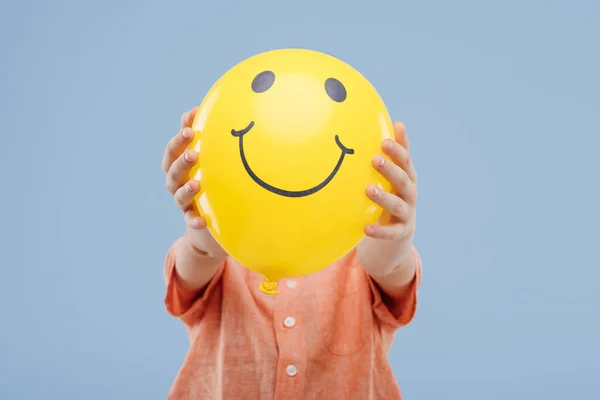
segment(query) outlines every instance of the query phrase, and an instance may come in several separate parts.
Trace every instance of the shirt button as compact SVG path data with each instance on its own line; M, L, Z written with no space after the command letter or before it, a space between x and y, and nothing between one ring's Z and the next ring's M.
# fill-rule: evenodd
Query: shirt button
M286 374L291 377L295 376L297 373L297 368L293 365L288 365L286 368Z
M286 282L286 286L291 289L295 289L297 285L296 281L290 280Z
M291 328L295 326L296 322L295 318L291 317L286 317L284 320L284 326Z

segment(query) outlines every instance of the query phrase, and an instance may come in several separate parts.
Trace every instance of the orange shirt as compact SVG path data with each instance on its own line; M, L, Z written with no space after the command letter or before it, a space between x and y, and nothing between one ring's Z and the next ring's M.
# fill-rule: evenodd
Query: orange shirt
M229 258L201 293L191 293L180 286L174 268L175 258L171 247L165 262L165 277L167 284L165 303L168 312L182 321L188 329L190 348L168 396L171 400L346 400L391 400L402 399L387 358L396 330L412 320L417 306L417 291L421 278L421 262L417 252L418 269L408 296L402 301L393 301L383 294L359 265L354 251L335 264L321 271L303 278L281 280L278 285L280 293L272 296L263 294L258 288L263 278Z

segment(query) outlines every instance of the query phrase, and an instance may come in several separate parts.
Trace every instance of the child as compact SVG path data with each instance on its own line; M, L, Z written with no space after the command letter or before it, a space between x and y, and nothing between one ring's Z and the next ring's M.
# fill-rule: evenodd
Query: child
M198 182L187 178L190 169L197 159L197 153L186 149L193 136L191 126L197 107L182 116L181 131L168 143L162 165L167 178L167 187L185 216L186 230L168 252L164 269L167 286L165 304L168 312L182 321L188 329L190 348L171 390L168 398L182 400L263 400L278 399L337 400L402 399L387 358L396 330L411 321L415 313L421 273L421 260L413 245L415 227L416 175L410 156L404 127L400 122L394 125L396 141L384 140L382 150L394 162L389 162L377 154L372 165L394 186L394 193L383 192L372 185L365 189L366 195L386 211L385 223L365 227L366 238L352 252L330 267L307 277L280 281L280 294L268 297L258 290L262 277L240 265L226 254L205 228L207 223L192 210L193 198L200 188Z

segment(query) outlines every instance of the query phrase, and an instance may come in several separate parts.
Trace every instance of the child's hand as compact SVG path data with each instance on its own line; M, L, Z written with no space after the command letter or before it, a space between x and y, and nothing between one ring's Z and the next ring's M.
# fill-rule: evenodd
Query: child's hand
M397 294L401 292L414 276L415 266L413 254L413 239L416 223L416 214L415 210L417 197L416 174L408 149L408 141L403 123L394 123L395 141L385 140L382 144L383 152L390 157L391 162L379 155L372 160L373 165L392 186L392 191L385 192L371 184L366 190L366 195L385 210L378 224L365 226L366 238L360 243L357 249L358 258L365 271L375 278L388 292Z
M169 142L165 151L162 163L162 168L166 175L166 185L168 190L174 197L176 203L183 212L186 224L186 231L184 237L194 248L204 253L221 255L225 253L212 237L206 227L206 221L198 214L193 206L194 197L200 189L199 181L188 179L191 168L197 161L198 155L195 151L187 148L194 135L191 125L198 107L195 108L183 114L181 121L181 130Z
M367 189L367 195L376 203L384 209L384 216L379 224L365 227L365 232L369 237L386 240L405 241L411 241L415 230L415 209L417 197L417 191L416 184L417 176L408 150L409 146L404 125L398 121L394 126L396 140L384 140L382 147L384 153L390 157L391 163L379 154L372 161L373 165L381 174L387 180L392 184L392 193L383 191L371 184Z

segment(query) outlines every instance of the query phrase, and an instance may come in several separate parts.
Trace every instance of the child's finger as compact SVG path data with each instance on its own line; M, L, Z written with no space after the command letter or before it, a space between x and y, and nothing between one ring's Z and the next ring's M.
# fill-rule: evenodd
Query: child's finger
M200 188L200 183L194 180L189 180L186 184L180 187L175 193L174 198L176 203L181 210L185 211L189 209L194 199L194 197L198 192Z
M184 128L169 141L165 150L162 162L162 166L163 172L167 173L169 169L175 160L179 157L189 144L193 136L193 131L189 128Z
M398 143L394 142L391 140L385 140L382 147L385 154L387 154L393 162L404 170L408 175L412 182L416 182L416 174L411 158L410 153L407 148L404 147Z
M398 143L402 146L407 149L409 148L409 142L406 134L406 130L405 125L401 122L399 121L393 124L393 126L395 135L395 139L397 143Z
M197 111L199 107L197 106L184 113L181 118L181 128L187 128L191 127Z
M390 162L381 156L376 156L373 160L374 167L380 172L383 177L391 183L394 188L397 195L409 204L413 205L416 200L416 188L414 183L410 179L406 171L405 171L394 163Z
M198 154L193 150L189 149L179 156L179 157L171 166L167 174L167 188L171 194L174 194L184 183L188 181L188 176L191 169L197 160Z
M191 210L186 211L184 215L185 217L186 225L192 229L196 230L200 230L206 228L206 223L205 219L198 215L196 211L193 209L189 209Z
M367 225L365 228L365 234L370 237L378 239L389 240L399 240L403 238L405 234L406 229L404 224L395 224L391 225Z
M402 221L406 221L409 216L409 205L399 197L393 194L380 189L374 185L370 185L366 190L367 194L373 201L379 205L389 213Z

